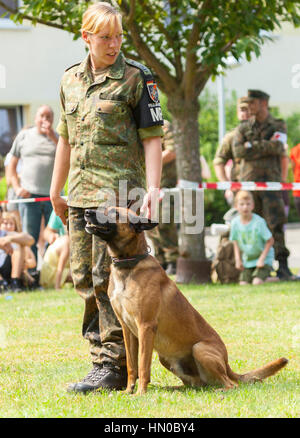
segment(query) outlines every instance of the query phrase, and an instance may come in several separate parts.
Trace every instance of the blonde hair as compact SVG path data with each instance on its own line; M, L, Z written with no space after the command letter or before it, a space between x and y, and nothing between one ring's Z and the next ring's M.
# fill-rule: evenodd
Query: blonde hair
M110 4L106 2L99 2L89 6L83 15L82 22L81 31L85 31L94 34L98 33L102 28L109 24L110 32L109 32L111 36L117 27L122 31L122 17L119 11Z
M18 217L12 212L4 211L1 216L1 222L5 219L11 219L14 221L15 227L15 231L18 232L22 232L22 229L20 221Z
M254 202L254 199L252 193L248 191L243 190L239 190L235 197L234 203L236 206L238 202L244 200L252 200L250 201Z

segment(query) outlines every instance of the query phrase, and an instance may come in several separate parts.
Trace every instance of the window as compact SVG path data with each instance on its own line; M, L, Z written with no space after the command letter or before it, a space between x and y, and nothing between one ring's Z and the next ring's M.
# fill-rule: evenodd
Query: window
M18 106L19 107L0 107L0 153L3 157L8 153L17 134L21 129L23 124L22 120L23 118L22 107Z

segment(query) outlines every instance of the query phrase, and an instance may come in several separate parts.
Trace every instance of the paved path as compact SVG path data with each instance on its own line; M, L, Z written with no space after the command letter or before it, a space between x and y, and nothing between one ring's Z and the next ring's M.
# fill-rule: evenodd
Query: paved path
M286 240L286 244L290 252L289 261L289 268L296 268L300 269L300 223L292 223L286 225L286 235L285 233ZM207 256L209 256L210 250L215 253L219 240L219 236L212 236L210 233L210 228L206 228L206 233L205 242L207 250Z

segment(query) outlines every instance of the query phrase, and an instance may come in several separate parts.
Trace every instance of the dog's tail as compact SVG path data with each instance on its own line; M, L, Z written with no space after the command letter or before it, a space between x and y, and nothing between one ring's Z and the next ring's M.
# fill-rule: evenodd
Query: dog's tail
M237 381L251 383L257 382L269 377L275 374L283 368L289 362L285 357L278 359L267 364L260 368L241 375L233 372L229 366L227 372L230 379Z

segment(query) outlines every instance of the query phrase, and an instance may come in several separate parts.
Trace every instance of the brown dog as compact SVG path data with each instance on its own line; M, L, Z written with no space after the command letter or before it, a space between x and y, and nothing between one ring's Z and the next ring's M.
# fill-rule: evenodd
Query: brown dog
M259 369L240 375L232 371L229 365L226 347L218 334L192 306L166 274L154 257L148 254L146 241L143 230L150 229L158 224L139 222L137 216L129 210L120 208L111 207L101 212L94 210L85 210L86 232L98 235L108 243L109 254L112 258L111 273L108 293L114 310L122 326L126 348L128 379L126 392L133 393L137 378L139 379L137 394L145 393L149 382L153 347L158 353L160 362L182 380L185 385L200 386L211 384L216 384L228 389L235 387L240 382L255 382L273 375L286 365L289 360L282 358L271 362Z

